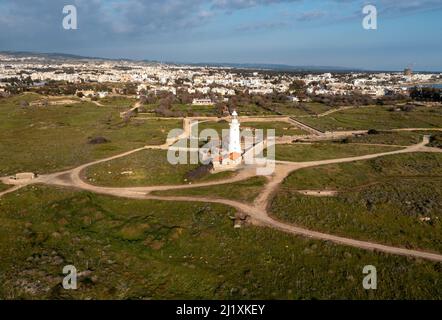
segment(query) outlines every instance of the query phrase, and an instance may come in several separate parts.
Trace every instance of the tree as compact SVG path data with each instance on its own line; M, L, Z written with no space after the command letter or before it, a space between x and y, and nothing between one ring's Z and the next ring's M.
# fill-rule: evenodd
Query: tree
M306 86L306 83L302 80L294 80L290 86L290 90L302 91L305 90Z
M20 102L20 106L23 108L25 108L29 106L29 102L25 101L26 100L21 100Z
M214 107L215 110L215 114L221 117L222 116L223 116L228 109L228 107L226 103L222 102L217 102Z
M409 90L410 96L413 99L419 101L425 101L442 102L442 89L431 88L425 87L420 88L414 87Z
M136 95L137 93L137 86L133 83L126 83L124 90L125 94L128 95Z

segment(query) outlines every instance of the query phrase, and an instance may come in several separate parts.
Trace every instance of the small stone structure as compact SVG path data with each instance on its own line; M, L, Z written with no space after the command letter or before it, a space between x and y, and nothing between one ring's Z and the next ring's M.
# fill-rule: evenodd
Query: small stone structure
M27 183L33 180L37 177L36 174L35 174L31 172L24 172L22 173L18 173L14 176L10 177L8 181L8 184L20 184Z

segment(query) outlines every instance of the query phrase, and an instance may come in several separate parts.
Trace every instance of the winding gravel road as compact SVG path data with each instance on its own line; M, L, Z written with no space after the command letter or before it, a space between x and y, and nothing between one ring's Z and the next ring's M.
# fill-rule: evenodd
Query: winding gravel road
M127 156L136 152L148 149L166 149L176 141L171 141L159 146L147 146L126 152L110 157L85 164L71 170L40 176L36 179L2 192L0 196L17 190L27 185L39 183L60 186L77 188L100 194L137 199L146 199L166 201L180 201L195 202L218 203L230 206L248 215L252 224L272 228L295 235L332 242L337 244L350 246L363 249L442 262L442 255L437 253L418 250L411 250L399 247L385 245L368 241L363 241L311 230L277 220L271 216L268 207L271 199L284 179L292 172L303 168L372 159L385 156L405 153L426 152L442 152L442 150L425 146L429 143L429 137L425 136L421 143L403 148L395 151L346 158L303 162L275 161L275 171L254 202L250 204L228 199L208 197L186 196L157 196L149 194L154 191L163 191L234 183L256 176L256 167L251 166L240 170L238 174L228 179L188 185L174 185L116 188L91 185L82 179L82 172L87 168L94 165ZM189 137L193 119L183 119L184 134L178 138ZM7 179L3 177L2 182L7 183Z

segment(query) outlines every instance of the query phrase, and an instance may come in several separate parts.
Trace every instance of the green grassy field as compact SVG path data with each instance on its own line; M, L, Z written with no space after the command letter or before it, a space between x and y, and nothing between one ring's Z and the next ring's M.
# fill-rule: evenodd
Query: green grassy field
M179 104L173 104L171 110L175 112L182 112L184 116L216 116L218 115L215 109L215 106L205 105ZM240 115L245 116L265 116L276 115L276 113L271 111L266 110L253 104L248 105L237 105L236 108ZM153 104L145 105L146 109L150 110L154 110L159 105Z
M337 143L313 143L311 144L280 144L276 145L276 160L301 162L310 161L332 159L379 153L388 152L401 149L400 147L360 145Z
M272 106L273 110L278 114L282 115L299 116L303 116L316 115L322 113L331 109L332 108L321 103L311 102L304 102L299 104L295 103L273 103Z
M179 104L173 104L171 110L177 112L182 112L186 116L218 116L214 106L206 105ZM251 104L252 105L238 105L236 109L242 116L256 116L271 115L275 115L276 113L269 111L255 105ZM156 106L154 105L146 108L154 110Z
M199 105L195 106L190 104L174 104L171 109L173 111L179 111L185 113L186 116L193 116L197 115L202 116L215 116L215 108L214 106L206 105Z
M430 140L429 146L436 148L442 148L442 132L438 132L431 135Z
M305 116L316 115L324 112L330 110L330 107L320 103L316 103L312 102L308 103L303 103L302 105L286 102L288 103L273 103L268 110L254 104L246 104L248 105L241 104L236 106L236 109L240 116L273 116L278 115L301 116ZM203 106L188 104L173 104L171 110L177 112L181 112L187 116L218 116L214 106L202 105ZM155 104L144 105L147 110L153 111L159 105Z
M185 174L199 166L197 165L180 165L172 165L167 160L167 151L163 150L144 150L125 157L98 164L87 168L84 174L87 180L93 184L97 185L117 187L140 186L178 184L185 184Z
M441 275L442 264L361 250L285 234L272 229L249 226L234 230L231 218L236 213L233 208L216 204L122 199L69 189L35 185L8 194L0 199L0 299L442 299ZM442 154L421 153L396 155L365 161L316 167L296 171L287 177L274 197L270 208L276 218L316 230L398 246L442 252ZM42 107L23 107L22 101L30 102L44 98L33 93L0 100L0 176L26 171L41 173L59 171L146 145L164 143L169 130L182 127L182 120L132 120L125 124L118 115L135 101L124 97L100 99L105 108L86 102L76 104ZM172 184L177 185L188 184L186 174L199 165L170 165L163 150L145 150L123 158L89 167L84 174L90 183L109 187L129 187ZM299 119L321 129L383 129L405 127L440 127L442 120L441 108L417 108L411 112L389 112L387 107L372 107L342 111L322 118L304 117ZM351 138L348 143L326 143L278 145L276 150L277 160L304 161L338 158L396 150L391 147L355 145L351 142L407 145L421 141L423 132L384 133ZM161 192L155 194L219 197L247 202L253 201L265 183L265 177L257 177L232 184ZM65 291L60 287L63 266L73 263L81 273L78 291ZM312 104L296 109L282 103L277 109L292 115L318 114L329 109L326 105ZM366 291L362 287L364 265L375 265L378 270L378 291ZM341 191L337 197L321 198L302 196L295 190L324 189ZM280 123L251 123L258 128L277 127L277 135L298 134L299 130ZM253 105L238 108L240 115L269 115L273 113ZM223 179L234 176L232 171L204 176L193 183ZM229 127L227 122L200 124L200 130L209 127L218 130ZM106 137L111 142L97 145L88 144L89 137ZM199 112L210 114L215 110L203 107ZM0 183L0 192L8 187Z
M184 164L172 165L167 161L167 150L144 150L122 158L98 164L87 168L84 173L85 178L91 183L95 185L114 187L131 187L155 185L167 185L188 184L192 182L202 182L227 178L233 176L235 172L223 172L207 175L192 181L186 179L186 174L200 166L200 164Z
M435 131L420 131L416 132L404 131L398 132L382 131L378 134L362 135L363 136L352 137L348 139L348 142L353 143L365 143L380 144L401 145L406 146L416 144L422 141L424 135L430 135L435 133Z
M238 173L235 171L222 171L220 172L216 172L201 176L202 177L195 178L194 177L193 182L198 183L208 182L218 180L222 180L230 178L236 176Z
M36 105L43 104L43 106L46 102L48 105L52 104L56 104L60 103L65 104L67 104L63 102L69 102L71 103L68 103L73 105L81 102L81 99L76 96L47 96L39 95L32 93L26 93L26 94L30 100L29 101L31 105ZM24 97L24 95L20 95L19 97ZM24 101L28 100L25 97Z
M265 116L276 115L276 113L275 112L264 109L254 104L250 104L246 105L241 104L236 106L236 109L240 116Z
M442 299L440 280L441 264L370 252L297 237L266 228L250 227L235 229L229 217L235 213L230 208L212 204L128 200L63 189L34 186L4 197L0 204L0 299L7 299L351 299ZM74 265L80 274L77 290L63 290L60 284L63 278L62 270L65 265ZM362 288L363 270L364 265L375 265L378 271L378 290L367 291Z
M267 130L274 129L276 136L290 135L304 135L308 133L288 123L279 121L269 122L259 122L241 121L241 127L243 131L246 128L256 129L260 129L264 130L265 137L268 133ZM206 129L215 129L221 138L222 130L227 130L226 134L228 134L229 127L229 123L225 121L214 122L212 121L205 122L198 123L198 133Z
M28 94L6 99L0 99L0 139L2 143L0 150L0 160L2 164L0 168L0 175L8 175L24 171L32 171L38 173L44 173L57 171L79 165L95 159L99 159L148 144L163 144L170 129L183 127L180 120L149 120L141 122L134 120L127 124L123 123L119 116L118 107L98 107L91 103L83 103L67 106L31 107L24 108L19 105L22 100L32 101L41 98L37 95ZM90 137L102 136L111 141L105 144L93 145L88 143Z
M3 191L4 191L10 188L10 186L8 185L6 185L0 182L0 192Z
M304 110L305 110L310 114L320 114L332 109L334 109L333 108L324 104L316 102L303 102L299 107Z
M228 134L229 127L229 123L226 121L221 120L221 121L216 122L210 121L198 122L198 134L200 134L203 130L210 129L216 130L216 131L221 139L223 131L224 130L226 130L226 134ZM192 128L196 131L196 126Z
M275 136L282 136L305 135L309 133L296 127L288 123L275 121L276 122L242 122L241 124L242 128L248 127L256 129L260 129L264 130L264 135L267 135L267 130L271 129L275 129Z
M128 109L135 104L137 100L136 99L122 96L111 96L113 97L109 97L103 98L98 100L98 102L106 106L113 106L118 107L124 109Z
M337 112L330 115L318 118L305 117L300 119L302 122L324 131L345 130L352 130L375 129L381 130L397 128L425 128L442 127L442 109L437 107L417 107L412 111L408 112L400 111L389 112L389 107L375 106L373 107L367 107L351 109Z
M442 176L442 154L426 153L411 153L387 156L370 160L360 161L348 163L332 164L322 166L303 169L294 172L286 179L284 183L298 190L314 189L347 190L351 190L358 187L369 185L388 179L397 177L426 178L437 177Z
M314 229L360 239L371 240L404 247L426 249L442 253L442 156L438 154L409 154L392 156L366 161L304 169L294 172L284 181L272 202L272 211L277 218ZM295 190L341 190L337 197L322 198L299 195Z
M206 196L214 198L219 198L232 199L247 202L252 202L259 194L268 179L262 177L256 177L230 184L218 185L206 187L202 187L187 189L152 192L154 194L164 196Z

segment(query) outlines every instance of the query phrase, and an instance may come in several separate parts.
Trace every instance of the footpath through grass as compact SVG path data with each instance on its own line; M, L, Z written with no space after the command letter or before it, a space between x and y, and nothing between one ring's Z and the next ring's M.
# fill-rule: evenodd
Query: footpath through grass
M400 145L407 146L416 144L422 141L424 135L428 135L437 134L437 131L403 131L397 132L385 131L381 131L377 134L370 134L359 136L351 137L345 140L349 143L364 143L377 144L396 145Z
M307 124L324 131L355 130L364 130L373 129L382 130L400 128L442 128L442 109L438 107L417 107L411 111L389 111L391 107L374 106L372 107L363 107L341 111L322 117L315 118L311 117L300 118L299 120Z
M328 142L326 143L298 144L287 145L289 144L276 145L276 160L301 162L342 158L388 152L401 149L400 147L380 146L357 145L341 143L332 143Z
M405 154L352 163L338 164L300 170L293 173L284 181L272 202L271 209L276 218L316 230L367 240L409 248L429 250L442 253L442 154ZM299 195L296 190L340 190L338 197L322 198Z
M241 129L244 130L247 128L252 129L260 129L264 131L264 136L267 136L269 129L275 129L275 136L283 136L304 135L308 133L288 123L280 121L264 122L259 122L241 121ZM201 132L206 129L212 129L216 131L221 139L224 130L227 130L224 132L228 135L229 126L229 122L222 120L218 122L209 121L207 122L202 122L198 124L198 131Z
M0 150L0 160L2 164L0 168L0 176L13 174L17 172L30 171L38 173L46 173L63 170L95 160L113 155L149 144L161 144L165 142L169 130L182 127L182 120L151 120L139 122L135 120L125 124L119 117L119 108L113 106L99 107L92 103L85 102L72 105L62 105L43 107L21 107L21 101L31 101L41 99L41 95L27 94L6 99L0 99L0 139L2 146ZM111 142L101 144L89 144L89 139L95 137L103 137Z
M125 157L106 162L101 163L87 168L83 174L87 181L95 185L113 187L131 187L161 185L175 185L205 182L214 180L225 179L234 175L234 172L221 172L213 174L208 174L192 179L187 174L201 165L199 164L181 164L173 165L168 162L167 155L168 151L164 150L153 150L146 149Z
M172 165L167 161L167 150L143 150L125 157L102 163L89 167L85 171L84 175L89 182L96 185L114 187L130 187L156 185L186 184L185 176L190 171L198 167L198 165L184 164Z
M156 195L167 196L202 196L214 198L222 198L248 202L252 202L257 197L264 186L267 180L265 177L254 177L249 179L229 184L218 185L206 187L200 187L188 189L152 192Z

